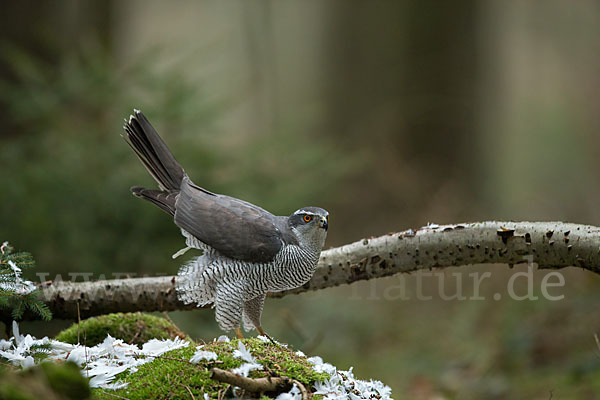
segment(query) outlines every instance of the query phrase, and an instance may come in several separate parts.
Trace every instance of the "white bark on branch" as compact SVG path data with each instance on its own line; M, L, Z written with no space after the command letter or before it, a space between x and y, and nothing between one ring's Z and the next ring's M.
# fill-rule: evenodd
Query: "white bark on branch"
M492 221L439 226L431 225L415 231L411 230L363 240L343 246L323 251L316 271L312 279L300 288L270 295L274 297L324 288L424 269L480 264L517 264L532 261L540 268L559 268L575 266L600 274L600 227L558 222L502 222ZM171 276L161 277L137 278L78 283L62 282L52 284L43 289L43 295L56 318L77 319L77 304L83 317L119 311L165 311L195 309L194 305L185 305L178 300L175 291L175 279Z

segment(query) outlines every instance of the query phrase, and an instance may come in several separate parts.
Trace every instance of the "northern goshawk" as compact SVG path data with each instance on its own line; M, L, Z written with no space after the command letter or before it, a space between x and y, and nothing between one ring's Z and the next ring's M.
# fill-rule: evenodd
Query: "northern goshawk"
M247 330L255 328L264 335L260 320L266 294L298 287L306 283L313 275L326 238L329 217L327 211L318 207L304 207L287 216L275 216L262 208L239 199L211 192L193 183L141 111L135 110L124 126L126 140L148 171L157 182L160 190L137 187L130 188L134 195L151 202L173 217L186 240L186 248L177 253L174 257L190 248L202 249L203 254L181 267L176 280L178 298L187 304L195 303L199 306L214 303L216 319L221 329L226 331L234 329L241 338L241 324Z

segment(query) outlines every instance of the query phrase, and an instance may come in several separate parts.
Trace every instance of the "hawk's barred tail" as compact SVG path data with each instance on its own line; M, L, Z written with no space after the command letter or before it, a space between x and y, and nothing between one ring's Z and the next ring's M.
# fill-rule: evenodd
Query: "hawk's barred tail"
M126 135L125 139L149 172L157 182L162 190L167 191L179 191L185 173L182 167L176 160L166 145L144 115L138 110L134 110L134 113L124 125ZM148 197L140 196L151 200ZM134 191L134 194L139 194Z

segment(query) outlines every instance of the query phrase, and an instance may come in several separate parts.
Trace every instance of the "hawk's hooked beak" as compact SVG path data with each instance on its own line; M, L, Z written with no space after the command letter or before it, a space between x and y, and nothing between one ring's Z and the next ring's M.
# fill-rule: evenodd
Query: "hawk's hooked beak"
M319 224L319 226L327 231L328 227L328 222L326 218L325 217L321 217Z

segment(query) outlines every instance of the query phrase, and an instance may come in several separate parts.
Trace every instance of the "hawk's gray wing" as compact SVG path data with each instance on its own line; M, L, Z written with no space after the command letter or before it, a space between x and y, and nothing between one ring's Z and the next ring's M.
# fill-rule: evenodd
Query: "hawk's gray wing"
M175 205L175 224L226 256L236 259L253 262L267 262L272 260L282 246L282 233L275 225L277 217L262 208L232 197L212 193L194 184L188 177L184 176L180 192Z

